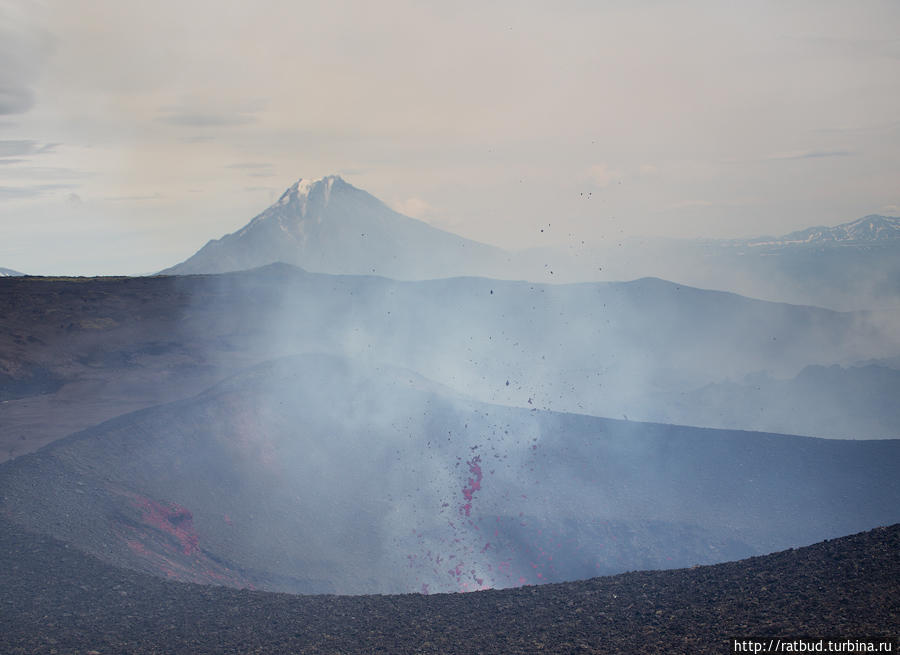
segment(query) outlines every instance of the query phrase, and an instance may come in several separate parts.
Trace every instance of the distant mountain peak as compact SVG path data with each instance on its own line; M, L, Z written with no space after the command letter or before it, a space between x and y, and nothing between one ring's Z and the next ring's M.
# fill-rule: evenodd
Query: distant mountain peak
M833 227L817 226L808 228L779 237L762 237L746 241L747 245L754 246L817 245L857 245L881 243L888 241L900 240L900 217L895 217L872 214Z
M894 217L872 214L850 222L840 225L836 229L842 229L855 240L877 240L883 238L896 238L900 237L900 217Z
M421 221L397 213L376 197L333 174L316 179L301 178L289 186L277 201L235 232L210 241L189 259L161 273L170 274L214 273L253 268L276 262L285 262L316 272L347 274L375 274L402 279L420 279L468 274L484 274L495 269L503 257L503 251L435 228Z
M276 224L281 236L305 241L303 224L312 220L321 224L331 201L332 191L336 189L352 191L361 196L369 195L344 181L339 175L329 175L317 179L301 178L287 188L273 205L252 219L249 223L233 234L242 236L262 228L264 224ZM373 196L371 201L378 202Z

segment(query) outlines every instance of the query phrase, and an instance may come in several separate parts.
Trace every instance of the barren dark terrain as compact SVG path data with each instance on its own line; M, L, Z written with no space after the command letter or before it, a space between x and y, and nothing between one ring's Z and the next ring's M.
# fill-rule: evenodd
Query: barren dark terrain
M346 653L728 653L733 638L767 637L897 638L900 622L900 524L801 548L736 562L680 570L629 573L577 582L464 594L379 596L297 596L172 582L108 566L53 539L30 534L0 518L0 652L16 655L30 653L82 654L141 653Z
M304 352L329 352L362 359L374 359L404 367L487 402L616 417L650 420L666 415L665 407L642 407L651 391L672 399L701 386L765 369L790 378L809 364L848 364L873 358L895 357L900 347L897 334L872 322L870 316L756 301L725 293L704 291L658 280L557 286L470 278L401 283L379 277L315 275L284 264L224 275L139 278L61 278L7 277L0 281L0 461L28 453L59 438L127 412L195 395L223 378L267 359ZM679 401L672 410L679 422L708 426L721 425L721 416L699 403L689 413ZM821 436L797 412L785 428L770 420L766 429ZM871 438L869 417L853 423L845 411L843 438Z
M211 319L204 311L204 295L200 288L175 278L42 278L5 278L0 286L0 427L0 461L30 452L61 437L123 413L197 393L236 368L256 362L252 353L240 352L227 339L231 324L216 322L218 330L197 334L189 323L192 312Z

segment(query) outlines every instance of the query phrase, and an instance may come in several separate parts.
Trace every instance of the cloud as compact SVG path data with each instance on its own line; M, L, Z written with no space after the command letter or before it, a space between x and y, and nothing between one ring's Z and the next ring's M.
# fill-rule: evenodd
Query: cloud
M36 27L34 18L27 12L32 9L31 5L21 5L0 0L0 115L22 114L31 109L37 100L33 88L50 51L52 43L47 33Z
M255 116L244 113L229 114L182 111L171 111L162 116L157 120L171 125L193 127L229 127L250 124L257 120Z
M31 89L14 80L9 80L9 73L4 73L2 77L6 79L0 79L0 98L0 114L14 114L23 113L29 110L34 104L34 96Z
M11 166L3 170L3 177L7 179L13 178L18 179L42 180L79 179L91 177L95 174L87 171L61 167L19 166Z
M208 106L210 102L196 101L188 101L178 105L161 107L158 121L166 124L185 127L205 128L210 127L231 127L252 124L258 121L256 114L264 108L265 103L258 101L244 101L236 104L230 103L230 107L222 108L222 103L217 104L215 110L208 110L204 105Z
M817 128L813 131L820 133L827 134L849 134L853 135L866 134L875 134L896 132L900 127L900 121L891 121L869 125L836 126Z
M15 187L4 186L0 186L0 200L11 200L29 198L33 198L46 195L55 191L75 188L75 185L65 184L44 184L40 185L35 185Z
M809 150L807 151L800 151L773 155L766 158L768 160L796 160L854 156L853 152L845 150Z
M429 214L432 209L431 205L422 199L416 197L412 197L396 204L395 208L399 213L416 218L421 218Z
M210 135L195 135L184 137L178 140L183 143L193 144L206 143L210 142L215 141L214 137Z
M235 169L259 170L264 169L271 169L272 165L271 163L261 162L242 162L231 164L226 166L226 168Z
M115 196L106 197L105 200L115 202L138 202L162 200L163 196L158 192L148 195L137 195Z
M668 206L667 209L681 209L688 208L711 207L716 206L717 203L707 200L699 199L697 200L688 200L675 203Z
M40 191L33 187L14 187L0 186L0 199L13 199L33 197L40 195Z
M806 36L801 39L818 48L821 52L829 54L839 54L845 56L857 57L865 59L876 58L900 59L900 38L872 38L821 36Z
M0 157L21 157L47 153L51 152L60 144L54 143L50 143L40 144L36 141L32 140L0 140Z
M226 168L245 171L249 177L260 178L274 177L275 175L272 170L272 164L263 162L241 162L239 163L227 165Z
M588 169L587 174L590 180L599 188L605 188L622 179L622 175L620 171L611 168L606 164L597 164Z

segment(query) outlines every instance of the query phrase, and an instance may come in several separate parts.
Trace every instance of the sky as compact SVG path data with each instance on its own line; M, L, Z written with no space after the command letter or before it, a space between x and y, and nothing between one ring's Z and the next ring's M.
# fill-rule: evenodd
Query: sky
M185 259L208 241L243 226L297 179L337 174L404 213L473 239L512 249L628 237L733 237L781 234L813 225L835 225L871 213L900 214L900 3L889 1L708 2L483 0L476 2L273 1L0 0L0 266L35 274L136 274L154 272Z

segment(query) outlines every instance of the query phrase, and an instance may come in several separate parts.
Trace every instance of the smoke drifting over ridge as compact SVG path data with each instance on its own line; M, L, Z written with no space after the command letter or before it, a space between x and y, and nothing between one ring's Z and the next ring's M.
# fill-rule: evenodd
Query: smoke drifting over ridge
M326 352L370 363L383 363L408 368L474 399L515 406L649 420L664 418L667 411L677 413L683 423L714 426L718 417L701 404L686 407L679 397L710 384L736 382L763 372L776 378L793 378L811 364L849 366L861 361L889 356L900 350L897 335L876 316L762 302L650 279L626 283L549 285L470 278L456 278L418 282L399 282L377 277L326 276L275 265L263 271L207 279L203 286L220 286L204 302L219 303L232 296L237 310L230 315L226 301L213 319L244 333L241 348L250 348L263 358L306 352ZM890 432L827 435L852 437L893 436ZM245 315L247 301L252 303L252 313ZM721 427L744 428L740 423Z
M410 372L390 367L371 367L333 356L303 355L265 363L229 379L197 397L120 417L7 465L0 473L3 512L31 529L47 531L109 561L176 579L303 592L359 593L461 591L574 579L635 568L665 568L738 558L852 532L866 525L896 520L900 497L892 466L900 447L898 440L853 442L679 428L488 405L460 398ZM35 492L35 480L52 481L59 492L49 496ZM854 472L861 467L868 473L863 484Z
M330 578L335 590L453 591L565 580L634 568L660 568L729 559L842 534L852 521L838 507L847 496L836 464L811 465L832 447L868 470L879 456L892 459L896 441L884 441L885 453L843 451L848 445L756 435L719 435L606 422L545 413L550 409L597 415L621 415L627 406L632 420L652 411L653 398L764 370L790 378L812 362L847 364L897 351L896 335L873 326L869 315L761 302L650 279L618 284L545 285L472 278L401 282L375 277L317 275L278 265L246 274L215 277L222 297L241 297L238 287L249 283L265 326L260 335L260 353L331 353L279 362L281 393L306 408L275 430L264 420L260 434L303 424L309 410L323 421L307 434L331 435L327 441L296 435L311 466L281 473L288 480L318 480L294 496L315 501L317 510L306 510L325 534L353 524L356 531L342 534L344 578ZM867 511L879 514L859 521L890 522L896 485L877 473ZM271 462L296 460L263 437L257 455ZM289 551L272 552L272 540L263 536L249 551L268 552L259 562L284 561ZM417 375L399 374L393 365L417 372L443 386L424 399L409 388L436 389ZM312 567L314 580L327 580L338 563ZM263 415L276 417L284 413L260 395ZM293 388L289 371L299 365L305 382ZM335 366L351 375L336 385L329 372ZM519 410L480 405L479 400L518 406ZM376 438L357 451L358 438L370 434ZM814 526L797 524L799 515L810 517ZM316 548L335 553L326 538ZM366 579L366 566L380 573ZM398 374L405 391L395 389Z
M300 180L286 190L279 200L238 231L212 242L167 273L222 272L285 260L315 272L387 275L396 279L444 278L462 273L543 281L529 286L532 298L520 294L510 303L465 301L459 313L475 312L483 320L459 326L472 343L453 342L433 327L467 321L437 304L442 320L425 319L427 331L450 355L437 371L424 356L389 351L380 359L416 369L457 388L478 389L477 398L523 406L527 400L562 410L726 427L762 427L819 436L895 436L894 419L871 422L862 419L875 408L866 405L850 408L855 418L821 432L821 422L800 423L781 411L778 420L758 416L760 409L739 401L733 410L684 404L681 397L713 384L740 384L749 376L789 380L811 364L853 366L873 352L892 355L896 349L884 348L883 335L896 334L897 318L883 309L898 301L890 281L895 274L896 218L872 216L832 229L823 228L777 238L703 242L656 241L626 244L597 251L582 246L568 251L507 252L462 239L391 211L376 198L333 175L317 180ZM549 304L541 298L550 282L595 280L600 276L639 277L648 273L723 289L751 289L766 298L802 299L808 304L880 308L878 312L825 319L822 312L759 304L643 278L630 283L633 288L608 302L563 286ZM371 302L383 301L391 330L415 330L418 317L405 310L403 293L391 289L383 299L357 294L369 318L385 319ZM384 339L359 325L334 352L372 358L372 344L390 350ZM851 319L857 326L820 342L817 320L833 325ZM517 341L506 328L518 321L534 332ZM813 405L835 392L826 388L810 395ZM731 367L746 343L754 355ZM704 340L703 347L682 349L681 341ZM856 373L846 375L837 393L852 386ZM276 323L291 326L297 318L288 313ZM589 360L580 372L572 360L580 356ZM461 295L450 289L448 306L453 307ZM473 297L485 292L477 282L471 281ZM591 351L595 343L607 353L598 359ZM499 387L491 376L517 382ZM432 292L446 293L441 284L434 282ZM784 313L774 326L770 315ZM452 372L463 362L468 372ZM573 342L572 357L563 341ZM481 376L469 374L479 365ZM760 349L763 339L774 342Z

